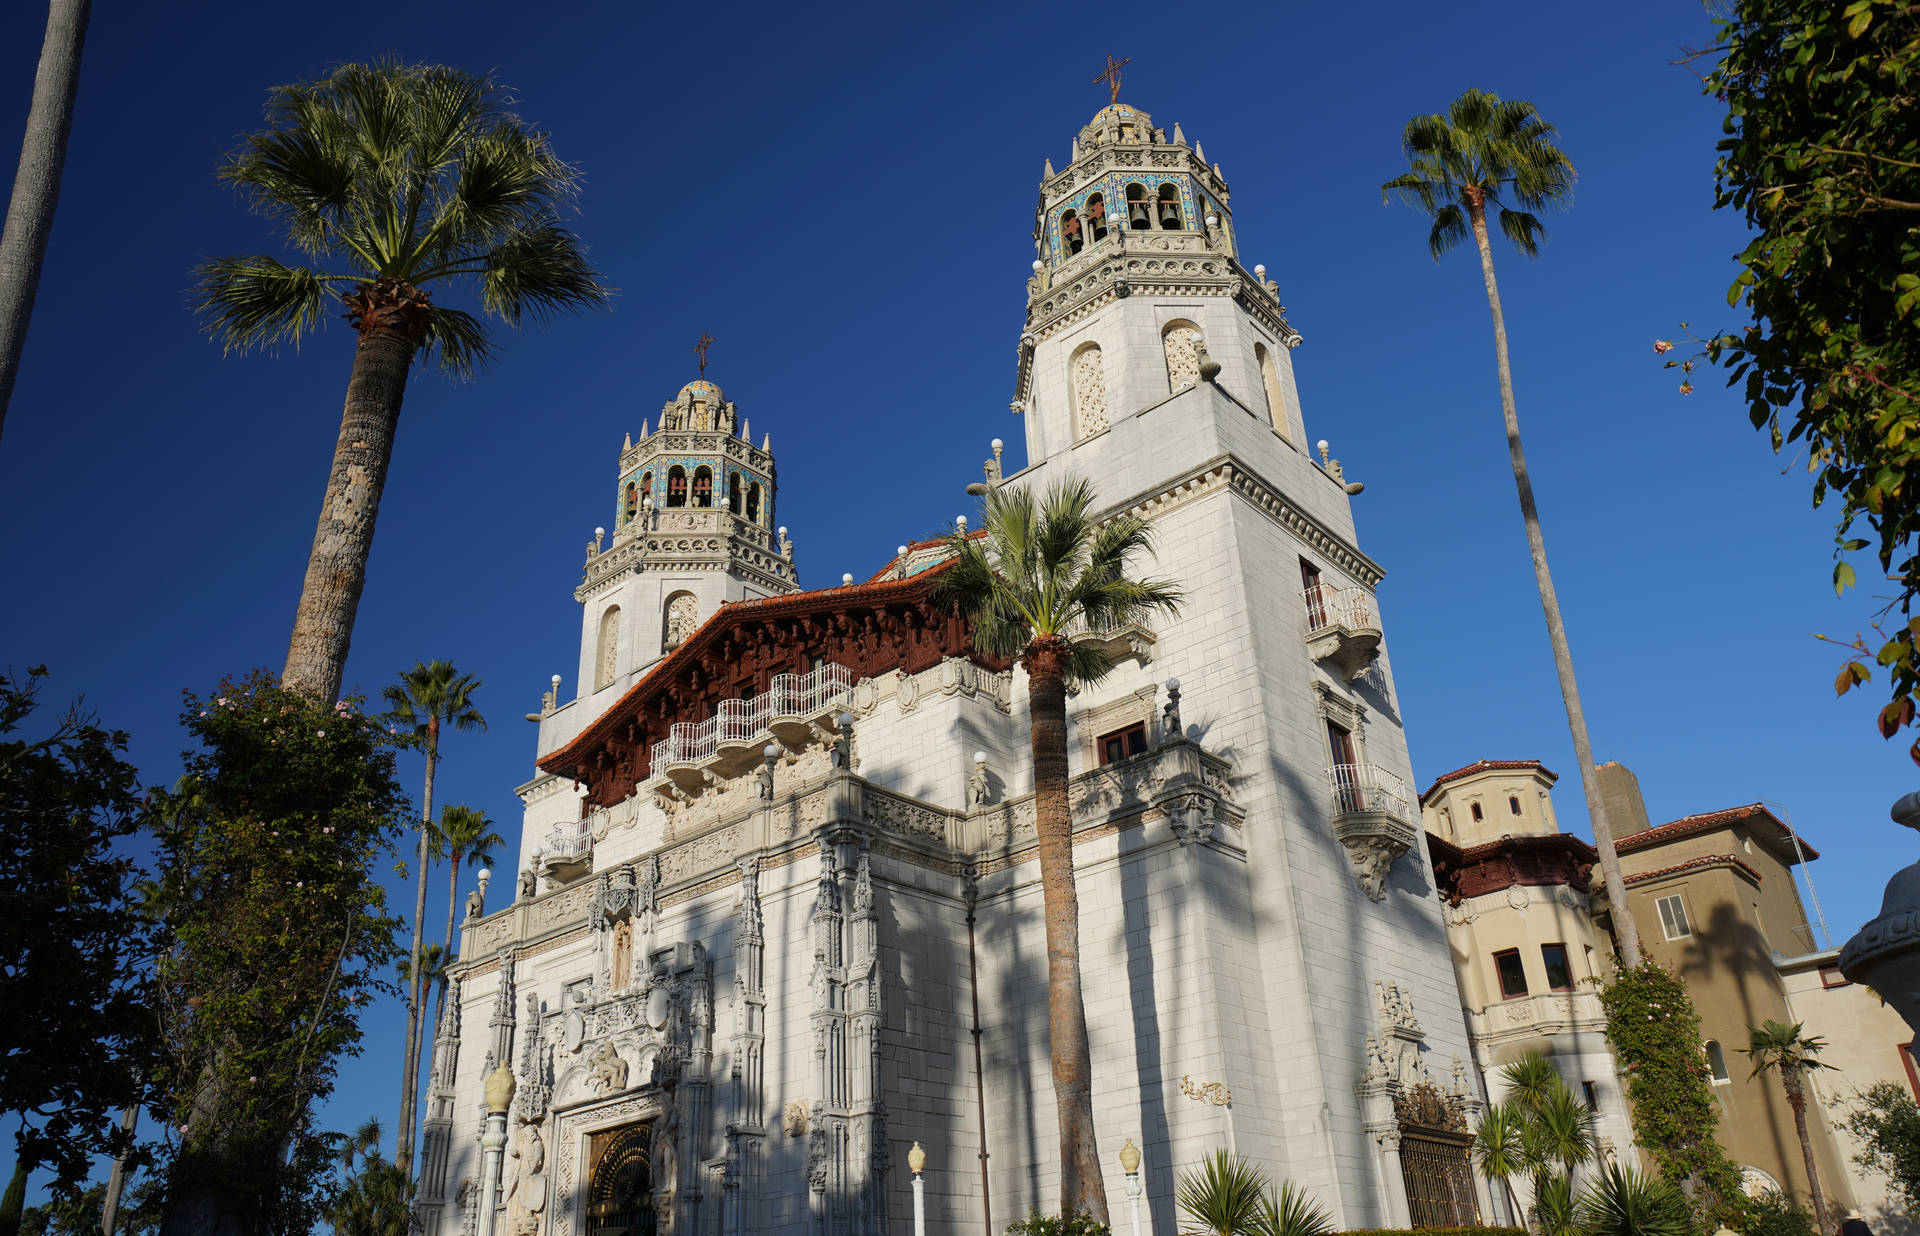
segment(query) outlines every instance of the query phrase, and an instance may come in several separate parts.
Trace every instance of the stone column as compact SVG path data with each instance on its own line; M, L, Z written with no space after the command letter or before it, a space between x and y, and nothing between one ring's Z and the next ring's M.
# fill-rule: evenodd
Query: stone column
M507 1112L511 1105L516 1085L511 1069L502 1061L488 1078L485 1089L487 1112L486 1130L481 1140L482 1152L478 1236L494 1236L495 1224L502 1167L502 1154L507 1141Z
M1405 1230L1411 1226L1410 1210L1405 1191L1405 1179L1400 1150L1402 1137L1397 1126L1390 1129L1373 1131L1380 1153L1380 1162L1388 1211L1386 1227Z

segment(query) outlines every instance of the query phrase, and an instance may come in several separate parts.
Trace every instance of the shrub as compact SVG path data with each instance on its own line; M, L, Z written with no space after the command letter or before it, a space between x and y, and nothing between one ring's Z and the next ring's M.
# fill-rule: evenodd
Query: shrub
M1111 1236L1111 1228L1094 1220L1089 1214L1081 1213L1065 1217L1046 1216L1034 1211L1028 1218L1011 1223L1006 1230L1008 1236Z
M1818 1236L1813 1220L1787 1197L1776 1191L1770 1191L1749 1201L1741 1230L1745 1236Z

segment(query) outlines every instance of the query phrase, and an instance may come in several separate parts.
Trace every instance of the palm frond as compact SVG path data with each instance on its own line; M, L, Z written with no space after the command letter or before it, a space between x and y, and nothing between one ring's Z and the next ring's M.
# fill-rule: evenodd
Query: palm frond
M1382 185L1383 201L1395 196L1434 219L1428 247L1436 259L1468 236L1464 207L1477 212L1484 204L1501 214L1503 231L1521 252L1534 257L1544 231L1533 214L1500 210L1501 192L1511 190L1513 200L1530 212L1569 206L1576 172L1567 156L1554 144L1557 134L1530 103L1469 88L1450 104L1445 115L1420 115L1409 120L1402 135L1402 149L1410 170Z
M1270 1190L1263 1200L1262 1213L1253 1228L1254 1236L1329 1236L1335 1229L1330 1215L1312 1199L1310 1195L1290 1181L1282 1181L1275 1190Z
M1529 213L1511 210L1500 210L1498 214L1502 231L1520 253L1530 258L1537 257L1539 252L1539 241L1545 237L1545 229L1536 216Z
M516 327L527 314L543 319L561 311L577 310L605 303L610 294L588 262L585 250L578 238L549 219L516 232L483 256L481 278L483 307Z
M303 267L288 267L270 256L253 256L209 259L194 270L197 312L204 329L221 341L227 352L244 352L298 340L324 323L328 276Z
M1482 1114L1479 1128L1474 1137L1473 1154L1483 1174L1491 1179L1504 1181L1523 1174L1526 1170L1522 1137L1525 1116L1515 1102L1490 1104Z
M1436 263L1447 252L1469 238L1471 231L1464 211L1458 205L1449 203L1434 213L1434 221L1428 240L1430 253Z
M1185 1231L1202 1236L1247 1236L1264 1217L1264 1196L1270 1181L1263 1169L1222 1149L1201 1162L1200 1167L1182 1173L1176 1187L1176 1203L1192 1222Z
M437 354L442 370L459 378L470 378L495 357L497 350L483 322L473 314L434 303L431 308L431 323L422 347L423 354Z
M1690 1236L1693 1228L1688 1202L1677 1188L1663 1180L1648 1177L1635 1170L1610 1167L1582 1193L1576 1214L1580 1229L1589 1236Z

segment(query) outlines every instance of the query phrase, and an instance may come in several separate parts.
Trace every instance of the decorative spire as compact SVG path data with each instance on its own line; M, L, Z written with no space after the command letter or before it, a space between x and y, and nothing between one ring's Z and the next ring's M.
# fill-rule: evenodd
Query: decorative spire
M1195 147L1196 157L1204 164L1206 161L1204 153L1204 144L1196 142Z
M631 449L632 445L632 437L630 432L625 435L625 440L623 444L623 452Z
M741 437L750 444L751 439L750 426L750 418L744 418Z
M770 432L763 437L762 452L771 453L771 443Z
M1070 150L1070 163L1078 162L1080 154L1077 137L1073 139Z
M1183 131L1178 121L1176 121L1173 128L1173 134L1172 145L1185 147L1187 144Z
M1045 161L1043 171L1043 179L1052 179L1056 174L1049 156Z
M640 437L644 441L649 435L649 418L643 418L643 423Z
M709 333L704 332L693 349L698 358L700 376L703 380L708 363L708 350L715 340Z

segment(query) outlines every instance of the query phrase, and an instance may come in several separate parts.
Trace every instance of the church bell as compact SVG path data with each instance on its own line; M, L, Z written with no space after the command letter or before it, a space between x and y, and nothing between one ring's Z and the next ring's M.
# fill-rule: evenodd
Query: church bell
M1147 228L1150 224L1148 213L1145 204L1139 201L1134 201L1129 204L1128 220L1130 228L1141 229Z
M1169 201L1161 203L1160 212L1160 224L1163 229L1174 230L1180 228L1180 216L1177 204Z

